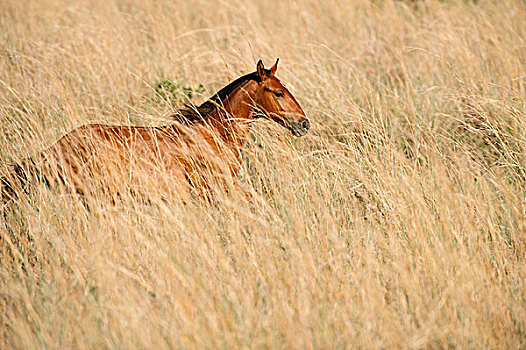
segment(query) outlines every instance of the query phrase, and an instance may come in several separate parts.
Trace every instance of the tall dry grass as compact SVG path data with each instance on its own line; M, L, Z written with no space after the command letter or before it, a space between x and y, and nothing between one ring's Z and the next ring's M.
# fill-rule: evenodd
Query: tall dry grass
M526 200L526 3L522 1L260 1L222 0L214 1L31 1L1 0L0 5L0 172L5 175L11 162L39 152L75 126L91 122L150 125L162 123L177 105L155 97L155 84L164 79L184 78L192 86L202 83L208 91L194 99L199 102L236 77L253 70L260 56L268 64L281 57L278 75L300 102L314 125L308 135L298 140L270 121L257 123L244 150L244 169L240 181L252 193L253 201L235 193L223 196L218 205L164 201L153 193L148 203L124 196L114 203L103 196L86 199L94 203L88 211L80 199L56 188L38 187L5 208L0 255L0 348L297 348L526 348Z

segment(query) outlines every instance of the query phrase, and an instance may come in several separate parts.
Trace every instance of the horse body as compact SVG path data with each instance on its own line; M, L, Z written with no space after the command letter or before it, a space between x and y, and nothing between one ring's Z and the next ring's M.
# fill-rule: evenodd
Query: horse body
M29 162L25 162L25 173L33 172L36 164L42 169L45 164L47 174L53 174L78 192L85 193L91 189L103 187L111 191L121 191L124 185L135 191L146 186L153 186L167 195L175 195L185 198L192 191L207 195L215 181L224 185L233 184L240 168L241 150L248 136L252 122L259 116L273 120L290 129L295 136L302 136L310 126L302 109L290 93L274 75L278 62L268 71L260 61L255 72L242 77L231 83L194 111L187 110L183 113L188 119L183 123L159 127L115 126L96 124L85 125L73 130ZM18 176L18 183L27 180L28 176Z

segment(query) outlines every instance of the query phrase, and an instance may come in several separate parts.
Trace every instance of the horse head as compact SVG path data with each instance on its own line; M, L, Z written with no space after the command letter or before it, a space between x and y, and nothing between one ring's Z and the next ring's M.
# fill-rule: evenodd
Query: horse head
M258 92L256 95L256 107L257 115L265 117L276 122L291 131L294 136L301 136L305 135L310 127L310 123L301 107L289 90L285 87L275 75L279 58L270 69L266 69L260 59L257 64L258 86Z

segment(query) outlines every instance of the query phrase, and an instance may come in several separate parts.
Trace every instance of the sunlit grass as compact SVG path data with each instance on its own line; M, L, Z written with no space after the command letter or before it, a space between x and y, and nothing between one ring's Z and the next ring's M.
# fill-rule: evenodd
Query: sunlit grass
M257 122L244 149L241 183L252 199L234 191L218 193L215 205L198 201L186 203L164 198L153 185L146 200L133 195L109 198L101 193L83 199L56 186L40 186L3 209L0 248L0 348L522 348L526 346L525 244L526 118L526 4L521 1L347 1L253 2L226 0L212 6L208 1L5 1L0 4L0 174L7 175L10 163L35 154L75 127L92 122L115 124L156 125L165 123L178 103L172 97L200 102L238 76L253 71L259 57L268 65L280 56L278 76L304 107L313 127L304 138L294 138L286 130L267 121ZM161 82L170 80L170 98L156 98L156 90ZM191 96L183 94L186 86L193 88ZM172 84L181 81L182 95Z

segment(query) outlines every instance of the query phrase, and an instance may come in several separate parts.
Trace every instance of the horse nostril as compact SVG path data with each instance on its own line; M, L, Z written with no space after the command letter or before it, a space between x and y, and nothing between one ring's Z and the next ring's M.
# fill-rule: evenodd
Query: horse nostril
M309 120L305 119L303 119L300 123L300 125L303 129L308 130L310 128L310 124Z

